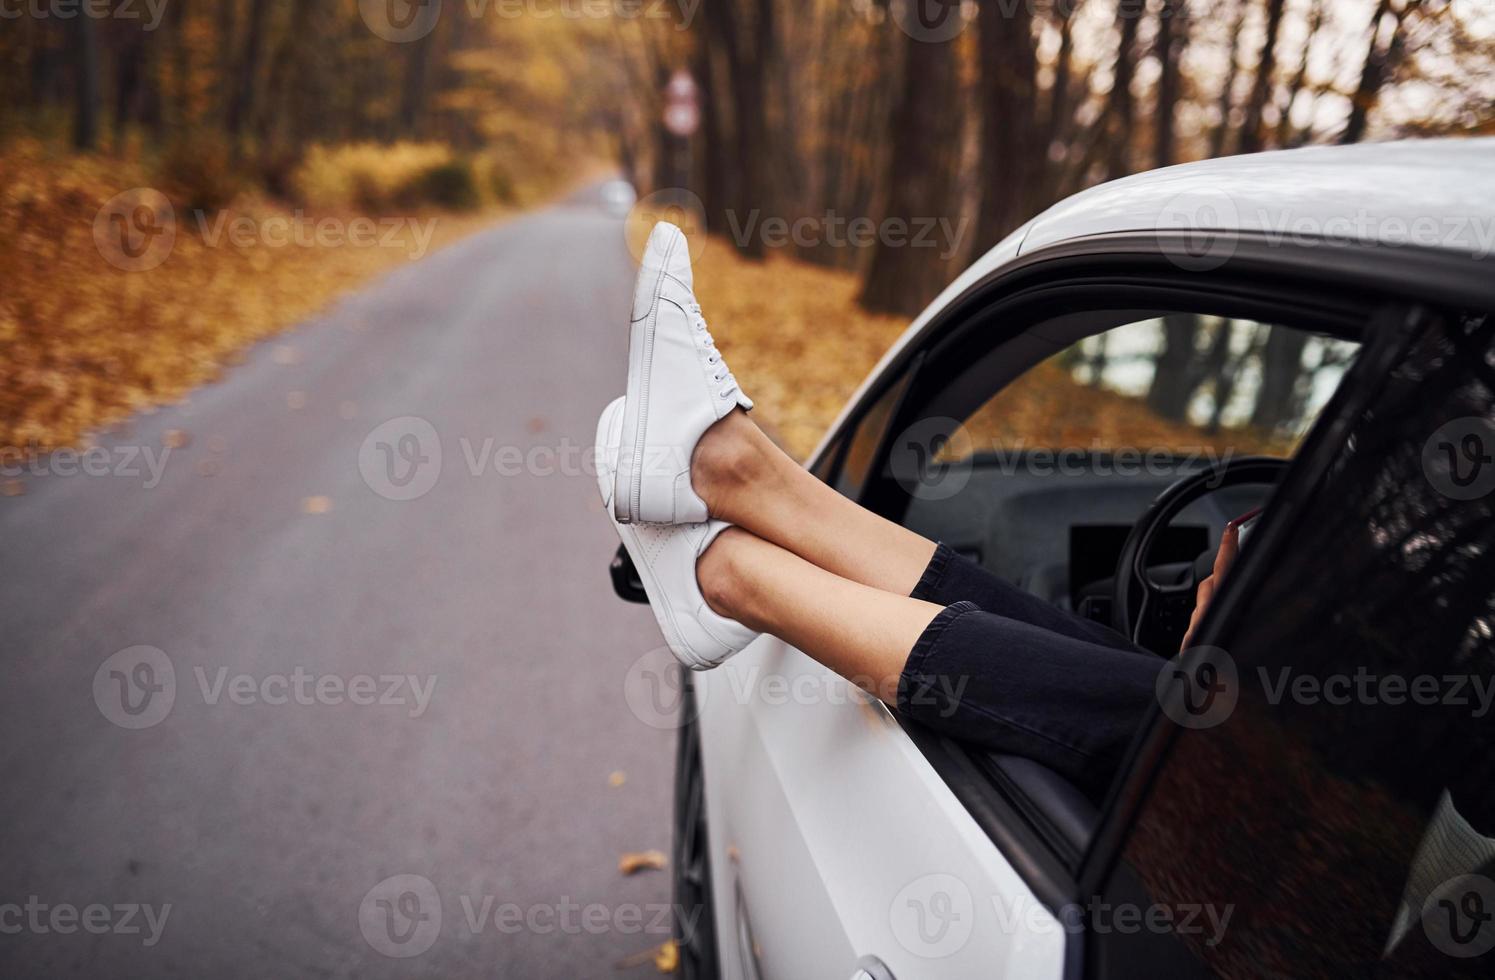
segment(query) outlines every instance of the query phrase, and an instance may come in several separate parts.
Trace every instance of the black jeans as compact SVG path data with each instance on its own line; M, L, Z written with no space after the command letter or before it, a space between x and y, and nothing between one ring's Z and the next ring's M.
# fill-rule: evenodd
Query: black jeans
M945 606L918 640L899 679L898 710L907 717L954 738L999 752L1028 757L1063 775L1093 799L1102 798L1154 696L1156 680L1166 661L1137 647L1111 629L1061 609L1006 582L941 543L911 596Z

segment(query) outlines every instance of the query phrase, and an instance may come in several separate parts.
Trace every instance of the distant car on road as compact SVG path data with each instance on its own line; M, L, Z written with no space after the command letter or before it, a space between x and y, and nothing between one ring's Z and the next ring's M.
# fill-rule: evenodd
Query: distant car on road
M879 513L950 545L1043 599L1120 628L1163 658L1174 656L1194 603L1194 585L1228 520L1264 506L1249 543L1206 617L1198 649L1160 673L1159 697L1110 793L1096 800L1026 759L988 754L918 727L771 636L712 673L681 676L674 868L682 976L851 978L1489 975L1495 960L1495 790L1487 693L1495 686L1495 270L1495 140L1302 149L1183 165L1094 187L1040 214L971 266L908 329L851 400L807 465L819 478ZM625 557L612 570L621 595L639 599Z

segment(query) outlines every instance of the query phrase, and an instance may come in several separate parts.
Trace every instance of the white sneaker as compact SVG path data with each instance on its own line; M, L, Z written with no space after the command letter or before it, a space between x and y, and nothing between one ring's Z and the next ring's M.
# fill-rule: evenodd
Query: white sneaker
M671 526L624 525L614 520L614 525L637 570L667 644L680 662L694 671L713 668L751 643L759 634L709 609L696 577L696 562L718 535L730 525L719 520ZM611 512L614 502L615 473L625 414L625 398L618 398L604 410L599 420L596 439L599 490L606 508Z
M690 464L697 442L708 428L735 408L752 409L752 402L741 391L716 348L694 296L689 253L685 235L671 223L657 223L647 243L634 294L629 347L629 365L619 461L612 507L619 523L700 523L709 519L706 505L690 484Z

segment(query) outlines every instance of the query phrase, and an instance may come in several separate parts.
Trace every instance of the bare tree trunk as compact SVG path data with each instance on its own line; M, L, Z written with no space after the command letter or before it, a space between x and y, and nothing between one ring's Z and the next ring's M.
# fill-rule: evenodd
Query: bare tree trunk
M1011 5L1005 0L983 0L979 9L979 43L982 122L979 173L981 202L976 220L975 254L983 254L1029 217L1035 195L1033 186L1042 179L1046 156L1041 152L1043 138L1038 125L1036 89L1037 58L1032 33L1031 15L1026 4Z
M1060 166L1049 162L1050 153L1057 146L1068 148L1074 111L1073 25L1076 4L1062 3L1056 6L1060 39L1048 101L1046 134L1040 155L1044 171L1043 184L1038 205L1045 205L1059 198L1066 183L1065 177L1068 169L1068 159Z
M233 96L227 121L227 129L233 140L235 152L239 150L239 138L250 122L250 118L255 108L256 83L266 24L270 10L270 0L251 0L250 13L244 50L238 65Z
M1160 66L1156 100L1156 139L1153 165L1160 168L1171 165L1175 159L1175 115L1181 87L1181 63L1189 32L1185 0L1163 0L1154 48L1155 54Z
M113 144L117 149L122 146L126 129L130 121L138 116L143 87L143 79L149 71L147 67L149 52L143 41L143 33L133 28L124 33L125 39L115 57L115 72L113 116Z
M437 33L433 31L407 45L408 49L402 86L399 113L399 131L406 136L419 136L425 110L431 50Z
M902 72L890 121L893 140L884 187L887 205L880 210L885 221L948 217L953 213L953 176L962 112L954 44L949 42L929 43L906 37L903 42ZM874 244L859 302L870 311L915 315L945 286L947 270L938 248L891 245L880 236Z
M1145 10L1145 0L1118 0L1116 15L1119 37L1110 102L1111 123L1107 159L1107 180L1131 173L1130 154L1133 133L1135 101L1131 89L1135 71L1136 40L1139 21Z
M1344 145L1359 142L1364 136L1370 112L1379 99L1380 91L1402 57L1405 45L1404 25L1405 17L1419 5L1419 0L1410 0L1400 9L1393 6L1391 0L1380 0L1370 24L1368 49L1357 90L1352 100L1350 114L1338 142ZM1378 44L1381 24L1389 12L1394 18L1390 39L1383 49Z
M1244 153L1256 152L1262 148L1264 110L1271 94L1276 62L1276 50L1286 0L1267 0L1267 16L1266 33L1258 58L1257 71L1246 109L1246 115L1242 126L1239 149Z
M1196 346L1199 328L1198 317L1192 314L1171 314L1163 317L1162 328L1163 345L1155 360L1154 373L1146 398L1147 407L1160 417L1179 422L1185 418L1188 406L1198 385L1198 357Z
M1251 417L1251 425L1269 432L1294 419L1297 412L1297 388L1302 373L1301 362L1308 335L1301 331L1273 328L1267 338L1262 355L1262 379Z
M1210 147L1210 157L1215 158L1225 155L1231 127L1230 119L1234 104L1233 92L1239 73L1239 43L1246 10L1245 0L1236 0L1237 6L1230 33L1230 59L1217 103L1218 123L1211 136Z
M1275 145L1283 149L1295 144L1294 131L1291 121L1291 110L1306 85L1309 63L1309 57L1313 42L1322 25L1324 13L1324 0L1314 0L1308 20L1308 30L1295 74L1289 86L1284 104L1281 108L1275 138Z
M76 148L82 150L92 150L96 147L98 135L99 81L99 47L97 27L94 17L78 16L74 28L77 39L76 109L74 122L73 143Z

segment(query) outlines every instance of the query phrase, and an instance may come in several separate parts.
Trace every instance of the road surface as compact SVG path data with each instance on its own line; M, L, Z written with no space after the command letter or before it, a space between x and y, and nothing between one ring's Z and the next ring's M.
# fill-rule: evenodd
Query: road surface
M106 437L90 459L52 459L19 497L0 497L0 651L0 975L120 977L620 977L653 975L652 964L617 971L616 963L668 939L669 872L618 873L621 852L669 848L673 732L623 697L630 665L661 642L647 609L614 600L605 568L617 539L600 511L587 449L599 410L622 389L632 267L619 220L593 191L478 235L389 276L314 320L255 349L219 383Z

